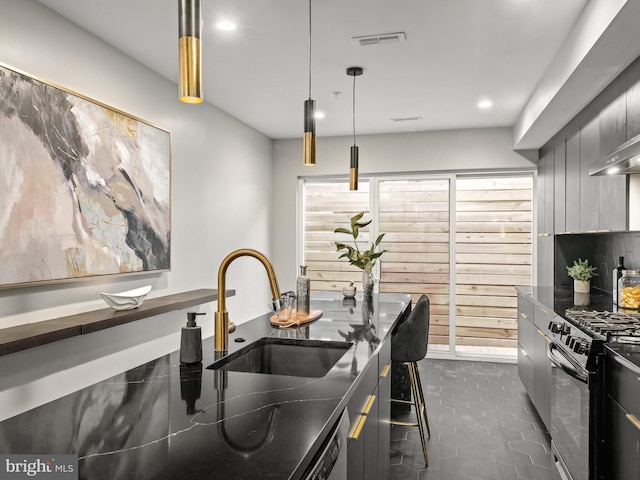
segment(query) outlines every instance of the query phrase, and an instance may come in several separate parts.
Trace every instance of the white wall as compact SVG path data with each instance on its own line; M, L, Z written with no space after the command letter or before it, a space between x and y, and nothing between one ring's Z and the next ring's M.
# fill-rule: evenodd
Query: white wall
M512 132L510 128L488 128L463 130L420 132L397 134L358 136L360 176L370 173L433 172L508 169L530 169L536 166L512 150ZM279 140L273 142L273 176L274 182L272 206L274 211L272 237L272 258L280 283L281 290L294 289L297 272L296 240L297 224L297 178L304 177L335 175L343 175L348 178L352 136L318 138L316 167L303 166L301 140Z
M176 85L146 68L33 0L0 0L0 62L107 104L169 130L172 136L172 271L168 273L89 281L0 291L0 328L43 320L105 307L99 295L101 291L115 292L150 284L154 287L150 297L203 288L217 288L217 267L226 254L237 248L255 248L270 256L271 201L271 140L209 104L187 105L178 102ZM118 361L142 362L155 357L158 348L172 350L178 348L180 328L185 321L185 312L160 316L133 324L0 358L0 419L54 397L65 382L77 388L93 379L108 376L119 369ZM228 270L227 288L236 288L237 296L226 302L231 318L238 324L265 312L270 296L267 277L255 259L239 259ZM213 333L212 304L205 307L209 314L202 321L205 337Z

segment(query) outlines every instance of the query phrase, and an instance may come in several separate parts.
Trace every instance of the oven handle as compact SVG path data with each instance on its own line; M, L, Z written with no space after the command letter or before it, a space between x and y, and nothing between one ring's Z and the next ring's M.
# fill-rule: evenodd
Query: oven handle
M549 348L547 352L547 355L551 362L557 367L562 369L566 373L572 377L584 383L588 383L588 373L573 363L568 356L552 342L553 343L549 343ZM554 350L560 354L559 356L554 353Z

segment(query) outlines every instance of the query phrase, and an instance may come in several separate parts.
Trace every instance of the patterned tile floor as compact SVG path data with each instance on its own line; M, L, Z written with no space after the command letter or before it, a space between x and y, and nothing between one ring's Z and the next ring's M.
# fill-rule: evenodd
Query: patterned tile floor
M430 465L425 468L417 427L392 426L390 480L548 480L552 478L551 470L550 439L534 407L530 402L518 377L516 365L486 362L426 359L418 363L424 390L432 436L426 441ZM408 421L415 417L412 412L396 419Z

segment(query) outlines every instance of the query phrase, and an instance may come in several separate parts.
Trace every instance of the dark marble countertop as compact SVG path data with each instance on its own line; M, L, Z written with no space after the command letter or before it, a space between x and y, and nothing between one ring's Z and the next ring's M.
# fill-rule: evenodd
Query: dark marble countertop
M349 341L354 344L324 377L315 378L257 374L206 369L220 356L213 351L213 337L203 340L203 365L180 366L178 351L169 354L0 423L0 453L77 454L80 479L106 479L274 479L301 478L318 448L347 404L350 394L362 378L362 372L377 359L377 351L401 313L410 308L410 295L377 294L367 309L358 295L354 306L344 302L340 292L321 292L312 298L311 308L323 310L322 318L297 329L272 328L268 314L240 325L230 339L229 354L262 337L298 338L316 340ZM199 323L214 319L199 317Z
M582 306L575 306L573 288L567 287L554 288L552 287L517 287L518 291L528 296L541 305L549 308L553 308L554 312L564 317L565 313L568 308L575 309L612 312L617 311L617 307L613 305L611 292L599 290L592 290L589 296L589 304ZM605 350L609 355L620 356L640 369L640 345L621 343L613 341L605 343Z
M576 305L576 298L572 287L530 287L520 286L515 289L528 296L535 302L550 309L553 309L557 315L564 316L567 309L607 311L611 312L613 308L612 296L611 292L596 289L592 289L591 293L587 296L587 304ZM580 300L585 300L581 297Z

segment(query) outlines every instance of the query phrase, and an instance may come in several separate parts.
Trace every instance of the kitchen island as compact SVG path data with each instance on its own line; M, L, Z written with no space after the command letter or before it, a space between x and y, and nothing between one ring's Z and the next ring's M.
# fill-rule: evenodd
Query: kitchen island
M270 325L268 314L241 324L230 338L229 355L263 337L352 343L340 360L321 378L250 373L208 369L221 355L213 349L213 337L203 340L203 364L181 365L176 351L0 423L0 452L22 454L77 454L80 479L219 479L242 478L293 479L304 478L317 452L346 408L351 422L351 432L367 418L360 400L375 397L370 390L377 390L380 372L387 372L390 359L390 334L397 321L410 310L410 295L376 294L370 303L364 303L360 296L351 304L338 292L320 292L312 298L311 309L324 311L320 319L297 328L276 328ZM353 465L368 446L359 446L360 439L349 439L349 472L361 470ZM388 412L389 384L380 393L377 404L382 412ZM380 428L389 428L388 423L380 422ZM206 317L199 322L214 320Z

